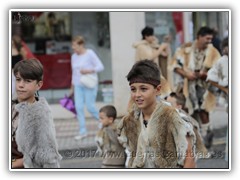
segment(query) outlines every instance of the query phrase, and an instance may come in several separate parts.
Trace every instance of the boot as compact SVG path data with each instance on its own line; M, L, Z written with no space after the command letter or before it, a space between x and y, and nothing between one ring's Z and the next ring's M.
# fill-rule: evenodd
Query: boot
M204 143L207 149L210 149L212 145L213 141L214 134L212 130L208 129L207 132L206 136L204 138L203 136L204 142Z
M213 137L214 136L213 132L210 127L210 123L205 123L207 124L202 124L201 127L201 135L202 135L205 146L207 149L210 149L211 145L212 147Z

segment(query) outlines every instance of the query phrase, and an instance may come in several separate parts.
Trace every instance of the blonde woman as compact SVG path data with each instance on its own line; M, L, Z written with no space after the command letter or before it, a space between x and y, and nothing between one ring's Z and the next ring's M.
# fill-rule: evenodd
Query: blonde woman
M72 48L74 52L72 55L71 59L72 75L72 85L70 90L70 94L71 96L74 92L74 98L77 114L77 120L78 118L80 128L79 129L79 135L75 136L76 141L77 140L82 139L82 138L87 136L87 131L85 123L84 107L86 103L86 105L87 109L96 120L100 120L99 119L98 111L95 105L98 87L98 83L93 87L91 88L87 87L81 82L81 78L82 76L87 74L91 74L97 78L97 73L103 71L104 67L101 61L94 51L90 49L85 48L85 43L84 38L80 36L77 36L73 38L72 43Z

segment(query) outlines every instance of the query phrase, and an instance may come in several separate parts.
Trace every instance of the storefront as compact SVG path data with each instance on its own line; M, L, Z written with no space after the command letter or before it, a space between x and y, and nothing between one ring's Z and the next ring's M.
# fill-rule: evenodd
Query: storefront
M106 88L111 88L112 71L111 70L110 40L109 27L109 12L64 12L18 12L12 14L13 23L12 34L19 34L29 47L36 57L41 61L45 68L44 71L44 85L39 93L48 96L48 99L61 98L62 94L67 92L71 85L71 56L72 52L71 45L71 40L73 36L80 35L86 39L86 47L92 49L97 53L104 65L105 69L103 72L99 73L99 80L100 84L99 87L98 100L101 101L105 99L102 95L102 89L106 92ZM51 93L47 92L51 91Z

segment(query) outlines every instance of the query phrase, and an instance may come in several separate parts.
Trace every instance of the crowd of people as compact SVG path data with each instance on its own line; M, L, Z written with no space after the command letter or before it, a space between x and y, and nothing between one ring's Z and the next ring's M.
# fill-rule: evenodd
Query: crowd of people
M196 159L209 157L209 149L211 148L214 134L211 128L211 122L208 114L215 108L216 100L221 99L225 103L227 111L228 99L228 37L222 41L221 53L212 44L214 30L208 27L201 27L197 33L196 39L192 42L182 44L173 55L169 50L169 43L159 43L154 34L154 28L146 26L141 32L143 39L133 44L136 51L136 62L126 76L129 83L130 93L129 105L125 116L120 120L116 119L117 111L113 105L106 105L98 111L95 104L98 86L98 73L104 70L102 62L94 51L85 47L85 39L81 36L73 37L72 44L73 53L71 57L72 81L69 96L73 95L79 124L79 134L73 138L78 141L86 137L88 133L85 123L84 106L99 123L99 130L95 138L98 151L103 158L102 168L196 168ZM13 57L12 68L15 83L16 97L12 102L12 168L59 168L61 156L58 152L53 122L47 102L44 98L37 96L37 92L42 86L43 67L39 61L35 59L23 58L25 54L21 53L22 45L12 41L12 53ZM161 61L168 61L167 66L163 67ZM41 132L33 137L33 128L36 133ZM17 60L17 56L22 57ZM165 73L168 71L173 74Z

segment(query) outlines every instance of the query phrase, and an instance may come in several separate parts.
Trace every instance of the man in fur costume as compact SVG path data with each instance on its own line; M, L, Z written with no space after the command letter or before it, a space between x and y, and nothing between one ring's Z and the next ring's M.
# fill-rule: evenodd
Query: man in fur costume
M213 30L207 27L203 27L199 29L197 35L197 39L192 43L187 43L178 48L174 56L172 67L173 71L180 75L179 81L175 84L177 88L173 91L176 91L180 92L180 88L181 89L186 98L186 108L188 109L188 113L198 120L200 117L201 121L201 132L204 139L207 147L210 148L212 141L213 135L210 128L209 116L209 112L214 109L215 105L215 97L212 93L207 90L207 84L206 82L207 72L217 61L221 57L217 49L213 47L211 43L213 36Z
M59 163L62 157L58 152L53 119L52 117L50 108L45 98L41 98L35 97L35 93L40 89L43 83L43 66L38 60L34 59L28 60L23 60L17 63L14 67L14 74L16 78L16 87L17 99L13 101L12 106L12 168L59 168L60 164Z
M125 166L126 155L123 147L119 142L117 137L117 124L120 122L116 120L117 114L115 107L110 105L106 105L99 110L99 115L102 126L102 127L98 132L95 138L96 144L97 142L98 151L103 158L102 164L102 168L124 168Z
M127 167L136 168L195 168L195 146L196 138L191 123L182 119L174 108L166 104L162 101L158 102L157 97L161 88L160 81L160 74L159 69L153 61L145 60L136 63L127 75L131 91L131 96L133 103L128 115L125 116L120 122L118 128L119 140L123 145L128 153Z
M136 50L135 59L137 61L146 60L151 60L155 62L159 67L160 69L159 62L159 57L165 57L166 62L170 55L169 50L170 48L168 43L162 43L161 46L158 42L158 40L154 35L154 29L151 27L146 26L142 31L141 33L142 35L142 40L134 43L133 46ZM171 90L170 84L168 82L161 73L162 90L161 88L160 96L163 98L164 98L170 94Z

